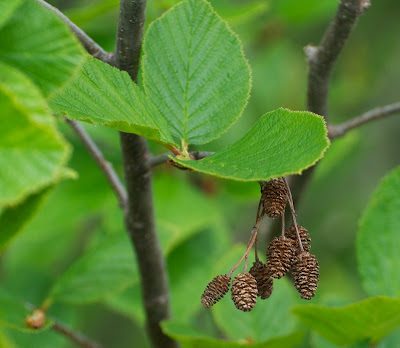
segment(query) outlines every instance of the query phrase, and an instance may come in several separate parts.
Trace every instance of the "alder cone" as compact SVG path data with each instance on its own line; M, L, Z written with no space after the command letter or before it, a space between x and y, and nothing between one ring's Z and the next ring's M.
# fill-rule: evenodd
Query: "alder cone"
M258 260L253 263L253 265L249 271L250 274L256 279L258 291L258 296L262 299L266 299L270 297L272 293L273 289L273 280L270 276L268 268L265 264Z
M279 279L285 275L290 269L294 262L296 254L295 245L292 239L284 236L280 236L279 238L274 238L269 245L267 249L267 264L271 277Z
M263 203L264 209L266 213L270 218L274 218L281 217L284 213L285 209L288 199L288 191L284 181L281 177L278 179L273 179L268 182L264 187L263 192Z
M297 225L298 229L303 248L306 251L310 251L311 245L311 239L307 229L302 226ZM296 232L295 226L292 224L289 229L289 238L293 239L294 242L298 250L300 248Z
M315 296L315 291L317 290L319 278L319 267L318 262L314 256L308 252L303 252L297 256L295 263L293 267L293 274L294 284L300 295L302 299L310 300L311 298Z
M256 279L249 273L239 273L234 279L232 283L231 292L231 297L237 309L247 312L252 310L256 304L258 292Z
M203 307L209 308L217 302L228 292L230 283L230 278L226 275L219 275L213 278L213 279L207 286L201 297L201 300Z

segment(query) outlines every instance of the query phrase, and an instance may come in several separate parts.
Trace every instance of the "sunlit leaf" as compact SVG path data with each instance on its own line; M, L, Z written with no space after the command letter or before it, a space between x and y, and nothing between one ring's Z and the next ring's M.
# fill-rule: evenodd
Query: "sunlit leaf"
M202 0L186 0L177 5L151 24L146 34L143 45L143 81L146 92L168 123L175 141L179 143L204 144L221 135L241 114L247 102L250 88L250 70L238 38L213 10L210 4Z
M197 161L193 160L185 161L170 157L176 162L185 167L207 174L223 178L244 181L260 181L291 174L299 174L305 169L311 166L322 157L329 144L325 123L320 116L307 112L295 112L283 108L265 114L243 138L213 155Z

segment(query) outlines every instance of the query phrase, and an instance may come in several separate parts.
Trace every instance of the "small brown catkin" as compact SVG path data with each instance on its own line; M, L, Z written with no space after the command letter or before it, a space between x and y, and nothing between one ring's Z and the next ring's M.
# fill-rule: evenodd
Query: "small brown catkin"
M203 307L209 308L217 302L229 291L230 279L227 275L219 275L213 278L213 279L207 286L201 297L201 300Z
M273 179L268 182L264 187L262 195L264 209L266 213L270 218L274 218L281 217L284 213L285 209L288 199L288 191L284 181L282 178L277 179Z
M306 251L310 251L311 245L311 239L307 229L302 226L297 225L298 229L303 248ZM297 249L299 250L300 248L296 232L296 227L292 224L289 229L289 233L288 237L292 239L293 239Z
M231 292L231 297L237 309L247 312L252 310L256 304L258 292L256 279L249 273L239 273L234 279L232 283Z
M294 262L296 253L295 245L292 239L284 236L280 236L279 238L274 238L269 245L267 249L267 264L271 277L279 279L285 275L290 269Z
M256 279L258 291L258 296L262 299L266 299L270 297L272 293L273 289L273 278L270 277L269 271L266 265L258 260L253 263L253 265L248 272Z
M296 257L295 263L293 267L293 274L294 284L300 295L302 299L310 300L314 296L318 286L319 276L319 267L318 262L314 256L308 252L304 252Z

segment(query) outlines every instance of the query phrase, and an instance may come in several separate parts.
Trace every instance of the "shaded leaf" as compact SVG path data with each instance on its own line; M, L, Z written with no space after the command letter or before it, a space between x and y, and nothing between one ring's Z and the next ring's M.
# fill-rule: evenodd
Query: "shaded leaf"
M87 60L73 82L51 100L50 105L53 111L66 114L68 118L84 121L97 125L104 125L122 131L136 134L161 143L174 143L168 129L166 122L150 100L131 79L127 73L119 70L88 55Z
M0 1L0 29L12 15L14 11L19 7L23 0L14 0L12 1Z
M383 295L395 297L400 297L400 278L398 273L400 268L400 260L399 256L400 244L400 216L399 212L400 208L400 168L397 168L384 178L377 189L363 215L357 237L357 250L358 268L363 281L363 286L367 293L371 296Z
M175 248L168 256L167 261L171 294L170 299L173 316L182 320L190 317L201 309L201 305L200 298L203 291L203 285L207 283L212 277L212 269L214 264L227 249L228 245L229 234L224 225L220 222L213 227L196 234L184 243ZM141 298L140 284L136 284L122 293L107 300L107 304L112 308L132 319L143 324L145 318Z
M244 340L240 342L232 341L225 341L211 337L195 329L187 324L171 321L164 321L162 324L163 331L169 336L181 343L184 348L212 348L227 347L238 348L243 347L266 348L288 348L296 346L302 342L303 332L297 332L290 335L272 339L259 343L255 343L250 340Z
M151 24L145 36L143 47L144 55L142 61L144 89L168 123L175 141L196 144L204 144L224 133L241 114L247 102L250 88L250 70L238 38L213 10L210 4L202 0L186 0L175 6Z
M43 103L34 99L40 99L40 94L28 79L7 65L0 64L0 103L2 111L0 115L0 121L2 125L0 129L0 206L17 204L22 201L28 196L39 191L60 179L63 172L63 167L69 157L69 148L67 144L51 123L51 121L45 121L50 115L43 114Z
M40 207L48 193L52 190L53 186L47 187L40 191L27 197L24 201L15 206L4 208L0 213L0 224L1 228L0 239L0 254L7 247L9 242L19 233L30 220L36 212Z
M182 166L204 173L223 178L242 181L260 181L291 174L299 174L322 157L329 144L324 120L319 116L309 112L298 112L280 108L280 109L265 114L243 138L213 155L198 161L193 160L185 161L170 157Z
M330 341L339 345L352 344L356 342L369 339L375 343L400 326L400 299L394 299L386 297L375 297L340 308L332 308L314 305L308 305L298 306L293 309L293 312L301 322Z
M62 86L74 73L83 61L83 50L76 39L62 20L35 1L24 1L23 3L0 31L0 60L20 69L38 86L46 97Z
M35 330L31 329L25 325L25 318L33 312L27 309L22 302L17 299L6 292L4 289L0 288L0 324L7 327L21 331L28 332L41 332L50 328L53 322L49 319L46 319L45 325L41 329Z
M138 274L134 254L128 237L124 234L106 236L101 244L86 253L63 274L57 280L49 296L50 300L78 304L83 304L98 301L115 293L123 290L138 280Z

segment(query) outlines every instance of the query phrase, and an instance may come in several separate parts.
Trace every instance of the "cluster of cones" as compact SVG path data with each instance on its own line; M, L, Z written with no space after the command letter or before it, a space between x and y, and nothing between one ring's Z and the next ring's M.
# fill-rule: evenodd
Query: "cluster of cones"
M231 297L237 309L247 312L252 310L257 302L257 298L266 299L270 297L273 290L273 278L279 279L292 270L294 284L302 299L310 299L314 296L318 285L319 275L319 268L318 263L314 255L310 254L311 240L307 230L303 227L297 225L293 203L289 187L285 179L274 179L262 185L261 196L256 223L252 231L247 250L241 259L228 274L216 276L207 286L201 298L203 307L209 308L221 299L231 289ZM257 231L264 214L272 218L282 217L282 235L273 239L267 249L267 264L260 261L257 255L257 245L255 249L255 262L247 273L248 254L253 244L257 242ZM288 201L292 213L293 223L288 230L284 230L284 213ZM230 287L232 274L244 259L245 261L244 272L235 276Z

